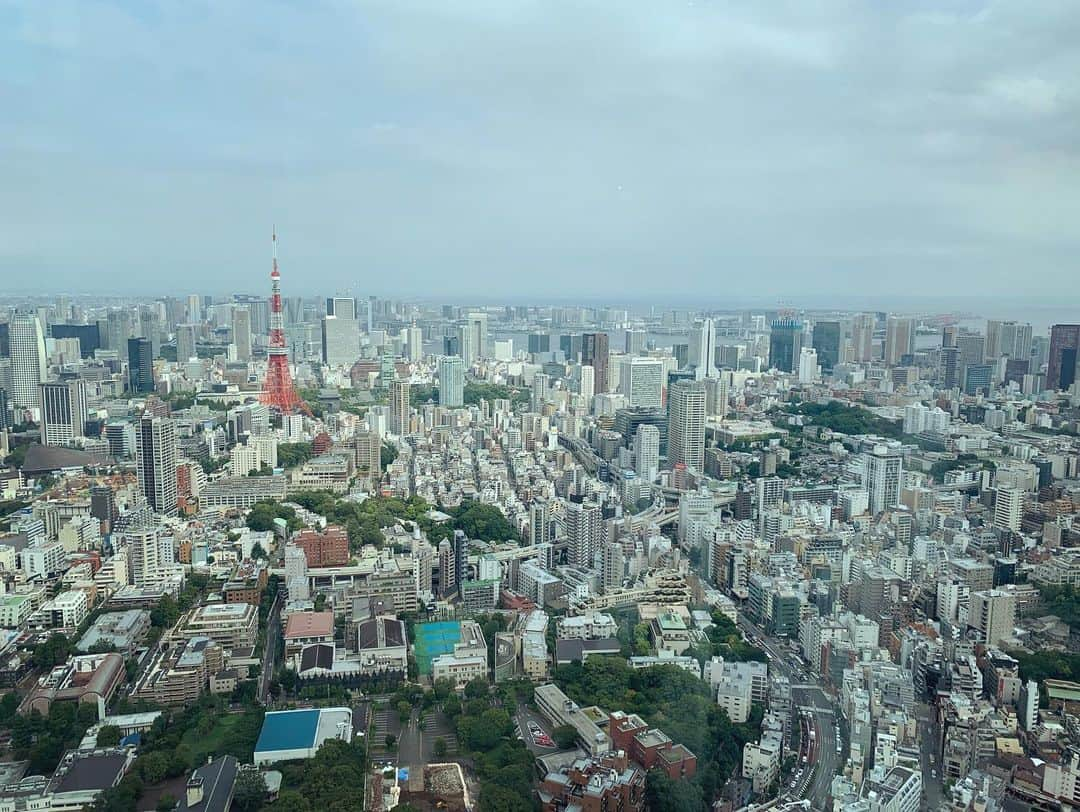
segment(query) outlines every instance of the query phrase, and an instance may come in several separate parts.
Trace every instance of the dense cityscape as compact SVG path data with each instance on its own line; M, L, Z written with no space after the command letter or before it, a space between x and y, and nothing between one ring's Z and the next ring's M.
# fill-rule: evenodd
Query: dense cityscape
M974 313L853 312L783 308L732 311L532 304L470 305L373 297L313 296L276 258L248 293L131 298L68 296L8 298L0 310L0 684L0 810L281 810L821 810L873 812L1070 809L1080 804L1080 555L1080 325L985 319Z

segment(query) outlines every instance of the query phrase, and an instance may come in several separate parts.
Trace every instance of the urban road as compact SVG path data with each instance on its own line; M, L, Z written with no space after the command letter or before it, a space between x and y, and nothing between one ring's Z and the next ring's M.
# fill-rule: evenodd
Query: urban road
M278 589L268 615L265 639L264 655L259 678L257 696L266 704L270 704L269 685L273 677L277 655L278 641L282 639L282 633L280 625L280 619L281 603L284 590Z
M803 671L794 654L783 649L767 637L764 630L740 612L738 616L739 624L752 633L769 656L769 669L788 678L792 685L793 724L803 724L803 731L799 764L803 753L807 755L807 767L793 789L787 784L782 784L782 791L795 798L809 800L813 809L826 809L831 790L831 783L841 764L837 749L843 750L843 743L838 734L839 713L836 702L818 686L806 683ZM814 730L813 742L808 741L807 724Z

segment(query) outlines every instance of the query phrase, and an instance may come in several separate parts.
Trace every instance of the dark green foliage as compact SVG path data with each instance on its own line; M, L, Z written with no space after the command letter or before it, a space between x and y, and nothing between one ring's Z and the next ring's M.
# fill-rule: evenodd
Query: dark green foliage
M898 439L902 436L902 422L881 418L864 408L839 401L830 401L824 404L814 403L802 403L788 407L787 411L809 417L808 424L826 427L836 432L850 435L869 434Z
M514 406L529 403L531 399L530 389L526 388L513 388L500 385L466 381L463 392L463 401L466 406L479 404L482 399L490 402L497 399L503 399L510 400Z
M709 642L705 648L695 649L695 654L699 655L699 659L702 663L714 656L721 656L728 661L751 661L766 662L767 658L764 651L745 642L736 626L729 618L718 612L714 612L712 616L713 625L707 631Z
M1080 628L1080 591L1071 585L1054 586L1050 585L1045 585L1038 587L1045 607L1042 614L1055 615L1073 629Z
M274 519L281 518L286 520L289 531L294 532L304 525L297 516L293 508L270 500L263 500L255 503L247 515L246 524L252 530L259 532L271 531L275 529Z
M380 448L380 461L381 469L385 471L390 466L395 462L399 455L397 449L394 445L383 442Z
M635 670L621 657L592 657L584 664L575 664L556 669L555 680L572 700L583 706L595 704L607 710L619 710L640 715L646 722L663 730L672 740L689 748L698 757L698 771L692 782L697 791L679 790L699 804L682 808L703 809L727 779L740 766L743 745L759 736L763 711L757 705L747 723L735 725L716 704L705 682L674 666L659 666Z
M294 810L307 809L333 812L356 809L357 794L364 783L365 753L362 742L358 740L348 743L332 738L322 745L314 758L303 762L293 762L282 765L283 786L295 791L283 791L275 803L263 807L268 810ZM300 800L307 804L302 806Z
M1017 659L1019 666L1020 676L1023 681L1033 679L1040 683L1047 678L1071 681L1080 681L1080 654L1070 654L1056 651L1044 650L1034 653L1017 650L1009 650L1009 654Z
M31 654L31 662L35 667L43 669L50 669L58 665L64 664L74 652L74 643L61 633L54 633L49 636L46 641L37 645Z
M99 747L110 747L118 745L122 737L120 729L114 725L105 725L99 731L96 738L96 745Z
M552 733L552 737L557 746L561 749L568 749L574 746L577 736L577 730L571 725L561 725L553 729Z
M314 456L314 452L312 444L308 442L301 442L297 443L282 443L277 446L277 457L279 466L286 469L300 465L312 458Z
M234 790L232 808L238 812L255 812L262 807L267 791L266 783L261 773L255 770L241 770L238 775Z

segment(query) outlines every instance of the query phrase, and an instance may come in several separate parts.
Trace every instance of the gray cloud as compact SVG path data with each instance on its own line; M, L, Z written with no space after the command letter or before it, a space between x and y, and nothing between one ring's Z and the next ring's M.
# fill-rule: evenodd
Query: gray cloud
M1068 2L981 3L517 2L513 0L280 3L36 3L0 4L0 143L0 288L26 281L60 290L258 290L264 281L269 223L279 224L284 273L309 293L339 289L403 295L714 299L866 293L954 295L1074 292L1080 181L1078 96L1080 7Z

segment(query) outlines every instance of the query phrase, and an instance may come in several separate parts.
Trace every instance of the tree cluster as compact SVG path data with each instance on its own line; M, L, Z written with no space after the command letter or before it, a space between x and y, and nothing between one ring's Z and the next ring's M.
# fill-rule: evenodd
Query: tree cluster
M273 531L275 527L275 519L280 518L285 520L290 532L294 532L300 529L303 525L302 521L297 517L295 510L291 507L272 500L262 500L253 505L246 518L247 528L257 532Z
M675 790L662 786L661 790L689 806L658 806L659 809L704 809L714 798L719 789L741 763L743 744L759 738L763 709L756 707L746 724L734 724L715 702L706 683L678 667L666 665L634 670L622 657L589 657L583 665L577 663L556 669L555 680L569 697L580 705L597 705L606 710L621 710L639 715L648 723L663 730L672 740L688 747L698 757L698 772L690 782L694 786Z

